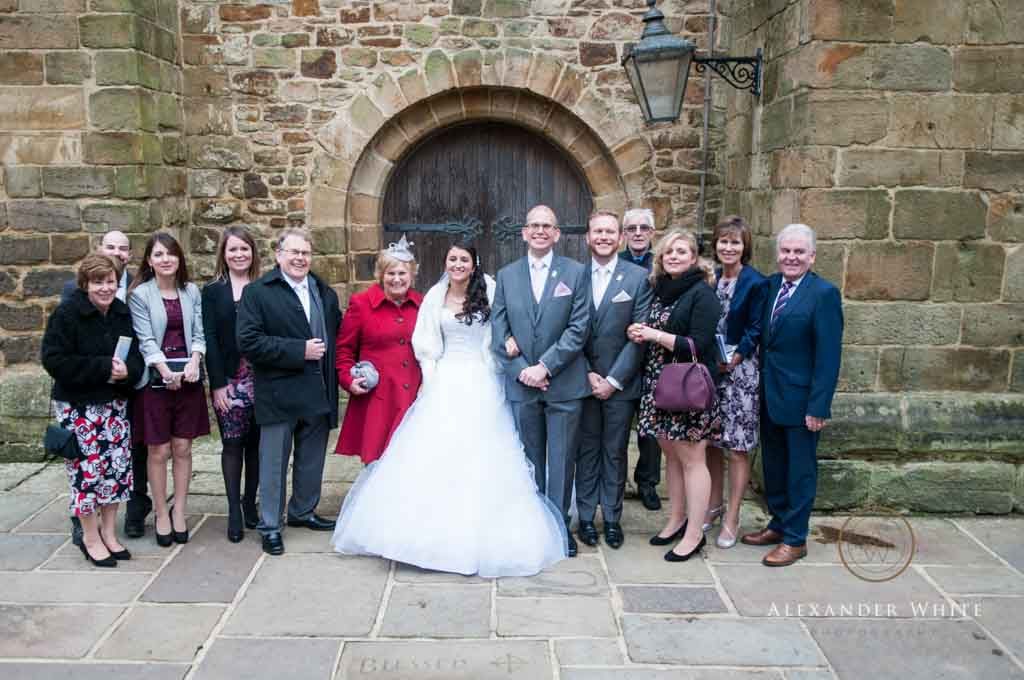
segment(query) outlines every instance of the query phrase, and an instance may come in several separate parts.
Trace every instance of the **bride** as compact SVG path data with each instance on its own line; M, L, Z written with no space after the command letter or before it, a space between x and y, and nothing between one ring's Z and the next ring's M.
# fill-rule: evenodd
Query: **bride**
M490 307L495 283L478 269L476 248L468 245L455 245L447 251L444 277L424 296L411 342L423 372L423 388L394 433L382 457L362 471L345 498L333 538L334 549L340 553L376 555L427 569L488 577L531 575L566 557L567 539L559 511L537 489L532 468L526 458L490 352Z

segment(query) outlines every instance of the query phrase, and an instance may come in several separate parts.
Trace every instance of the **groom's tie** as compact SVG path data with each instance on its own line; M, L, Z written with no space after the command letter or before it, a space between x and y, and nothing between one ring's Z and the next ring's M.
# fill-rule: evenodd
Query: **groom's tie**
M782 288L772 312L771 321L772 330L780 314L785 307L790 297L795 286L792 282L786 281L782 284Z

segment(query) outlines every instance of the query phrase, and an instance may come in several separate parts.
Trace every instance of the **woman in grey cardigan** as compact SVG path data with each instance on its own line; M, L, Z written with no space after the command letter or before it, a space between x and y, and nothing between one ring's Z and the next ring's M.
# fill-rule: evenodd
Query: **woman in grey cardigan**
M168 233L157 232L147 242L141 267L129 291L128 302L146 369L136 387L139 391L135 404L135 443L147 445L149 483L154 505L156 541L162 547L189 541L186 518L188 488L191 475L192 439L210 433L206 399L201 380L201 363L206 350L202 319L201 295L197 286L189 282L185 256L177 240ZM173 510L167 507L167 460L172 459L174 483Z

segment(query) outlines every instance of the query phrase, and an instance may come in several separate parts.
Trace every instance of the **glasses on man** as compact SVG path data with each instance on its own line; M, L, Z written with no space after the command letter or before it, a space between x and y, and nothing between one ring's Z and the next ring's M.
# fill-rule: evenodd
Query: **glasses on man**
M300 258L307 259L311 258L312 254L311 250L283 249L279 250L289 257L296 258Z
M535 232L538 231L550 232L556 230L558 225L547 223L530 223L525 226L526 230Z
M651 226L644 224L640 225L629 225L624 227L625 232L634 234L641 233L649 233L654 230Z

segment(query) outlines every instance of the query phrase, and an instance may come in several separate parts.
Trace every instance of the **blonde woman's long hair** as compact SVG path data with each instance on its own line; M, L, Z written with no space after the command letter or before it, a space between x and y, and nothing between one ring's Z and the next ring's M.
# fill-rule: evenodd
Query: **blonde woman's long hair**
M712 261L700 256L696 237L691 231L680 228L674 228L665 233L658 241L654 248L653 266L649 279L652 286L656 284L658 279L665 274L662 259L665 251L676 241L681 239L685 241L690 249L697 257L696 265L704 272L706 282L713 287L715 283L714 265Z

